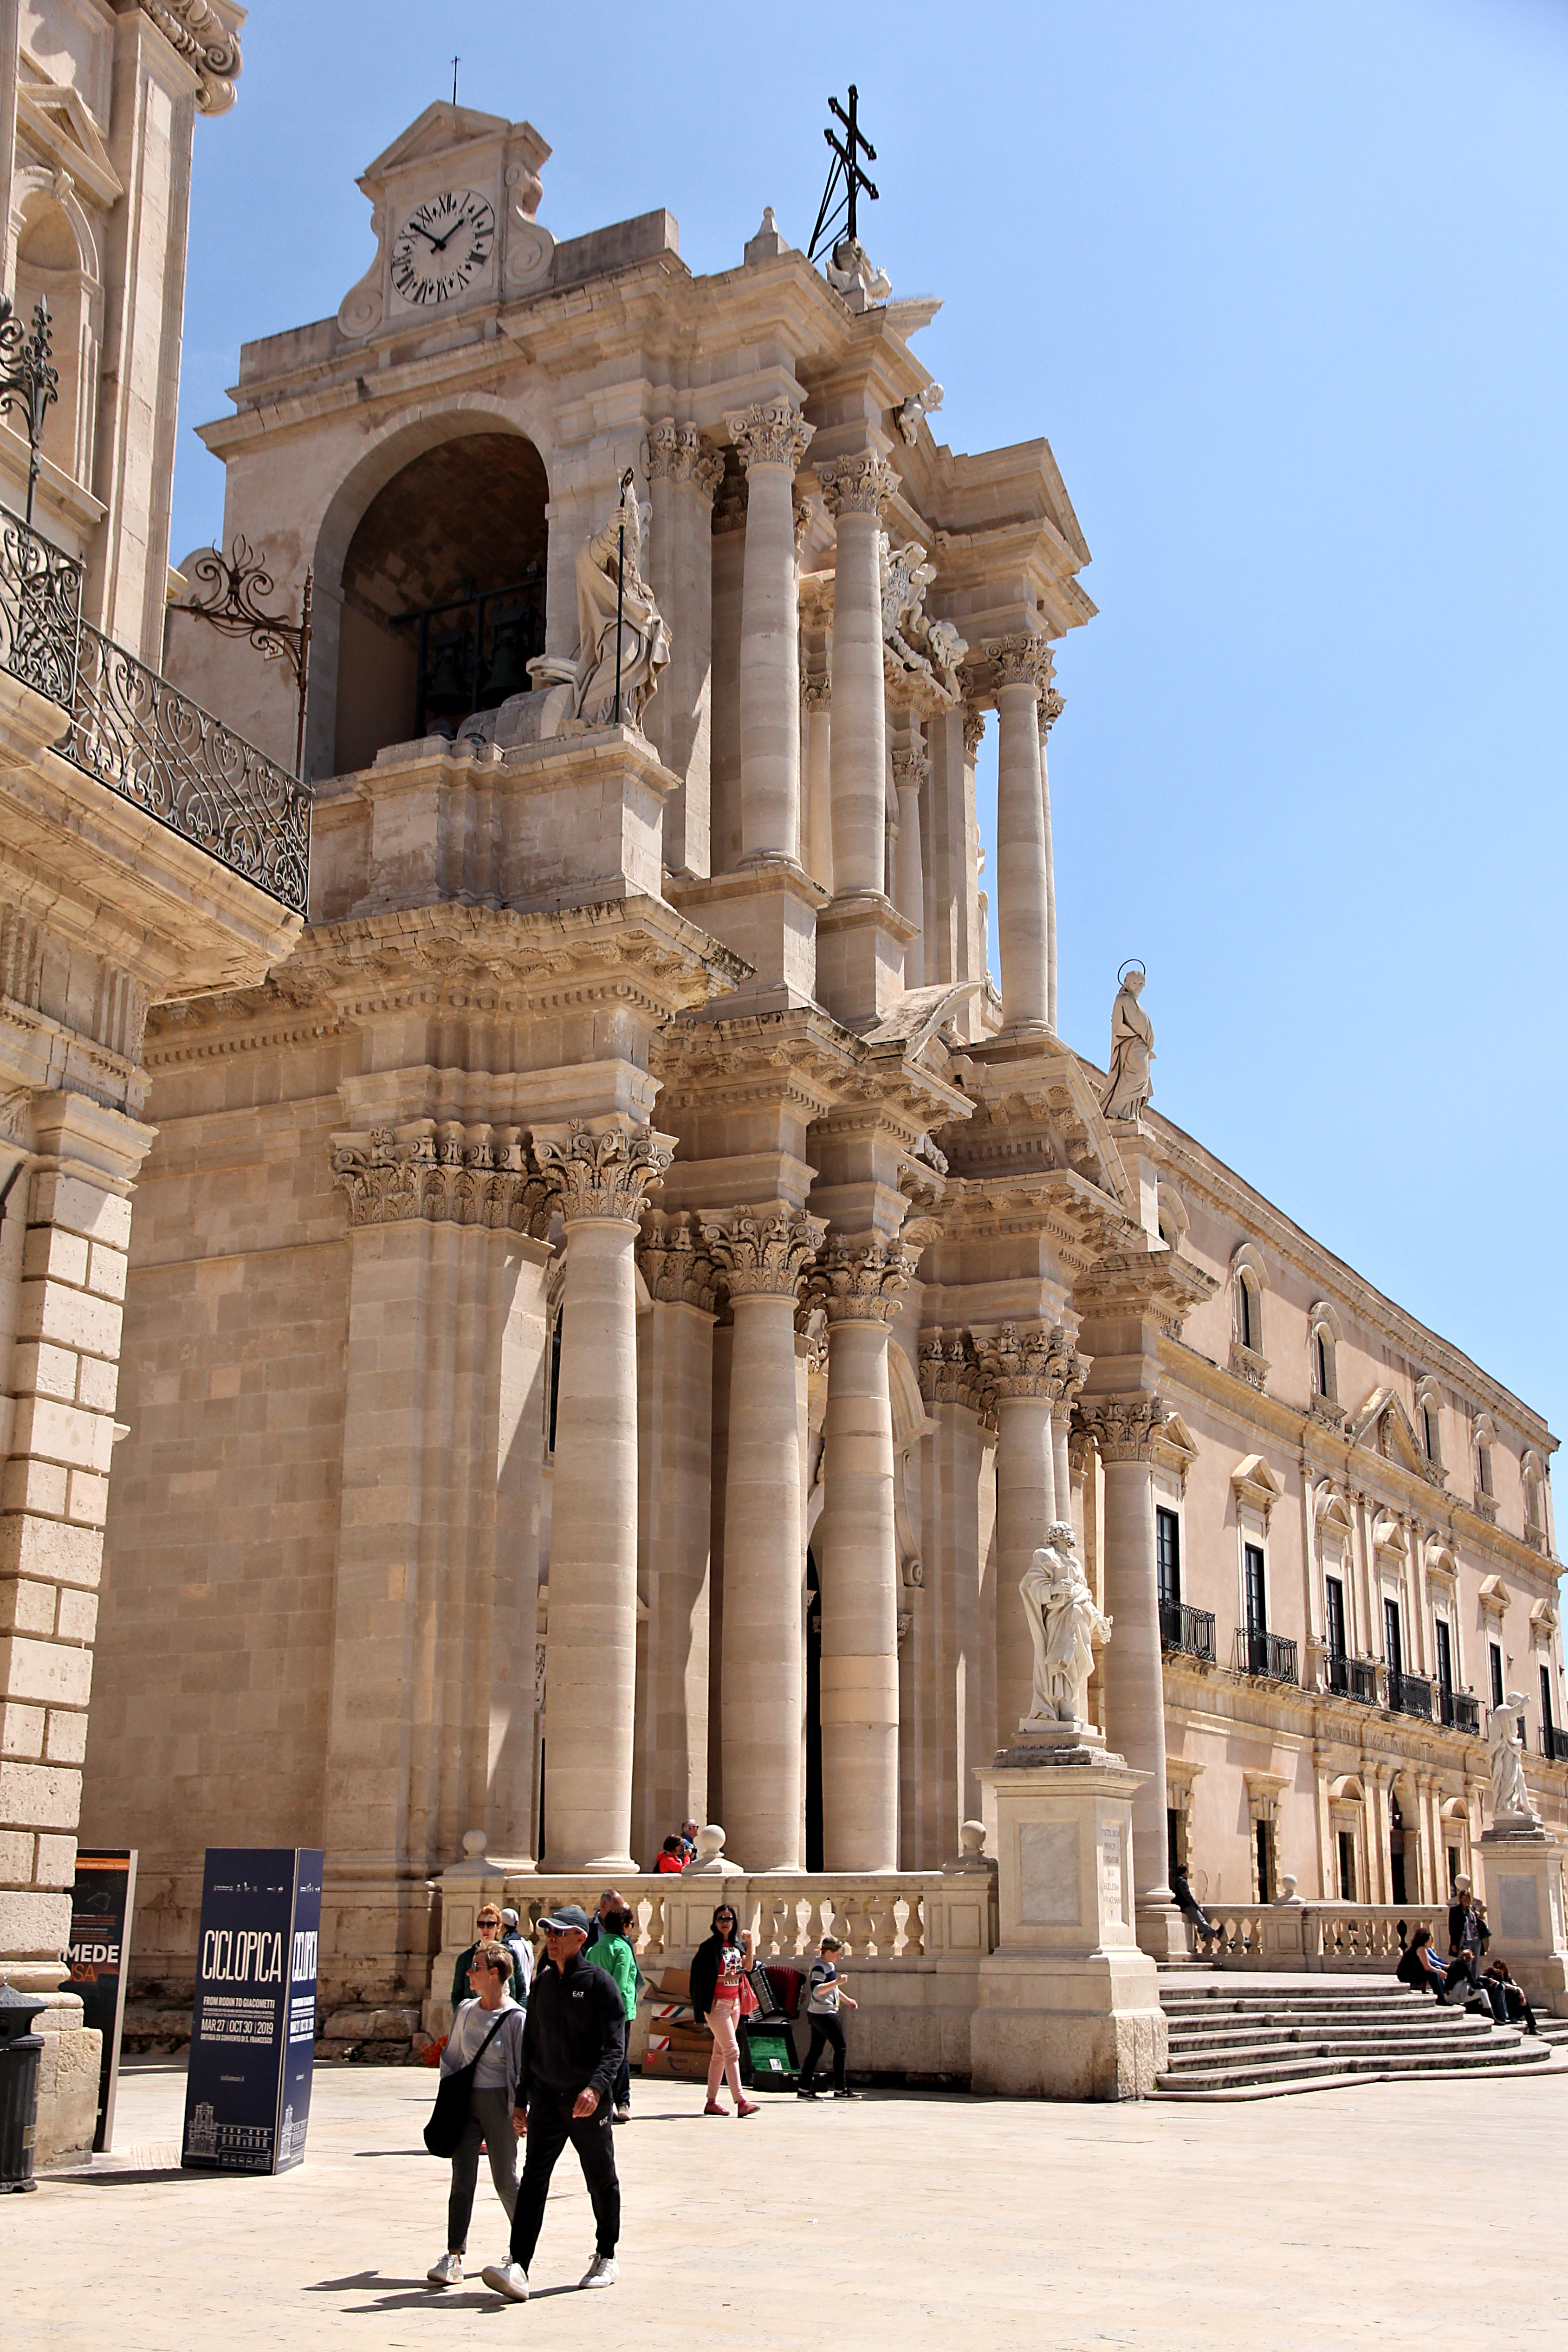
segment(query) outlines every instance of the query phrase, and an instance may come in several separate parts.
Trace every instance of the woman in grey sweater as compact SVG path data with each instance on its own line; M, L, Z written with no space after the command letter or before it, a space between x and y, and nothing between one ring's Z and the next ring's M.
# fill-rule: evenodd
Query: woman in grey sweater
M517 2143L512 2116L520 2076L524 2010L511 2000L512 1956L501 1943L488 1940L478 1945L468 1975L473 1996L458 2008L440 2063L441 2074L448 2075L478 2060L465 2131L452 2159L452 2179L448 2209L447 2252L426 2274L433 2285L443 2286L461 2282L481 2145L488 2154L492 2180L510 2221L517 2199Z

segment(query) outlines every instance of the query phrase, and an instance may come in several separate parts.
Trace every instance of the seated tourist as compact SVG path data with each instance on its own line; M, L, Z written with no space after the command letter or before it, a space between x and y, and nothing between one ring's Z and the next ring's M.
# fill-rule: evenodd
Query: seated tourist
M1536 2035L1539 2031L1529 2000L1511 1974L1506 1963L1500 1959L1490 1963L1481 1980L1495 2019L1500 2024L1523 2021L1528 2034Z
M1204 1913L1193 1894L1185 1870L1179 1864L1171 1872L1171 1883L1177 1908L1205 1936L1214 1936L1217 1931Z
M1415 1931L1394 1973L1398 1979L1415 1990L1430 1991L1441 2002L1447 2002L1451 1984L1463 1988L1458 1998L1467 1999L1474 1990L1462 1962L1457 1961L1447 1969L1433 1949L1430 1927L1420 1926Z
M658 1874L679 1874L685 1867L686 1857L681 1840L677 1834L665 1838L655 1866Z

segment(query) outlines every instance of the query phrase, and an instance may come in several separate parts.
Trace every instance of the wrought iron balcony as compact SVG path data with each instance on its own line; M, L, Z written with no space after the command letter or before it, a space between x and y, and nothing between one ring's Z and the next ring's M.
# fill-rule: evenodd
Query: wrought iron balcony
M1390 1668L1388 1672L1388 1705L1392 1710L1429 1720L1433 1719L1433 1685L1429 1678L1399 1672Z
M1480 1729L1480 1702L1471 1694L1456 1692L1438 1684L1435 1695L1436 1719L1444 1726L1474 1736L1479 1736Z
M1238 1672L1285 1683L1299 1683L1297 1642L1276 1634L1238 1628L1236 1639L1236 1664Z
M1373 1662L1330 1653L1327 1662L1327 1682L1330 1690L1364 1704L1377 1704L1377 1667Z
M71 725L57 750L71 762L294 912L307 910L310 795L306 786L82 618L82 565L0 508L0 667L68 714Z
M1540 1749L1542 1756L1552 1761L1568 1762L1568 1729L1550 1725L1542 1725L1540 1733Z
M1184 1603L1163 1601L1159 1603L1162 1644L1165 1648L1213 1663L1216 1660L1215 1621L1213 1613L1198 1611Z

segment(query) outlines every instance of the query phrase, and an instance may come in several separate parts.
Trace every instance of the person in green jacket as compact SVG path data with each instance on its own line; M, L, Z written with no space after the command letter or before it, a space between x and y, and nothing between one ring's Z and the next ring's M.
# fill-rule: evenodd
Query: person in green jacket
M632 1916L629 1910L614 1910L600 1916L598 1938L584 1952L585 1959L608 1972L617 1984L625 2012L621 2058L614 2090L614 2121L618 2124L630 2120L629 2038L641 1978L630 1940Z

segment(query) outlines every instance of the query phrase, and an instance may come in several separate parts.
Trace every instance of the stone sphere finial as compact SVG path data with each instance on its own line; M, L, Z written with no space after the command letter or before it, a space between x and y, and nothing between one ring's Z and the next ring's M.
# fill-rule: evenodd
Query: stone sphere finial
M468 1830L463 1834L462 1843L465 1856L470 1861L477 1862L484 1857L487 1843L487 1832L481 1828Z

